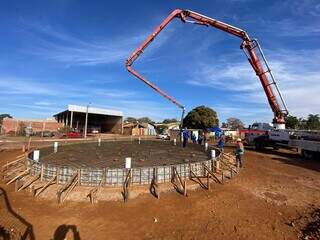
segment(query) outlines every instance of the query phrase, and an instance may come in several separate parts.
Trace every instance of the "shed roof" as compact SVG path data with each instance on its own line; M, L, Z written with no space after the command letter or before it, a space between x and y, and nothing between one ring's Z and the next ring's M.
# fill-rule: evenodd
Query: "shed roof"
M113 116L117 116L121 117L123 116L123 112L121 111L106 109L98 108L89 106L88 109L88 113L91 114L108 115ZM66 111L78 112L85 113L87 112L87 106L72 105L68 105L67 109L59 113L55 114L56 115L57 115Z

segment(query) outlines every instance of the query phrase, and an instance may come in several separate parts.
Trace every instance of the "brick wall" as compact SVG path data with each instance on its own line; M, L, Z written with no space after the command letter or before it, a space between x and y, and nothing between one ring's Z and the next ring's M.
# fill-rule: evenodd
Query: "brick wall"
M52 131L52 132L56 131L60 128L63 127L63 123L58 123L57 121L53 120L23 120L7 118L3 119L2 129L2 133L4 134L13 133L17 131L19 131L19 127L22 122L25 127L31 126L34 133L35 132L40 132L44 130L47 131Z

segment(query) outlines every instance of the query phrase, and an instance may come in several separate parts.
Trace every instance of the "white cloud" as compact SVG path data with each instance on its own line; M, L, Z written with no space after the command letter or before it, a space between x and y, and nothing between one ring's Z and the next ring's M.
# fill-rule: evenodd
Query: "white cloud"
M60 93L50 85L39 82L35 82L29 79L25 78L10 77L2 76L4 77L0 77L0 93L4 95L12 95L10 94L19 95L57 95Z
M7 95L36 96L40 96L55 97L61 95L61 89L65 89L66 93L64 96L64 99L77 98L84 98L98 95L104 97L117 98L122 99L126 99L137 95L137 92L131 90L123 89L119 89L111 88L105 85L104 89L96 87L93 85L86 85L87 83L86 81L84 86L79 82L76 88L73 84L63 84L56 81L44 82L39 79L35 79L6 76L0 77L0 93L3 95ZM34 102L35 105L44 106L49 106L53 103L41 99L41 101ZM71 81L64 81L67 82L73 82Z
M222 90L239 91L246 91L259 88L259 83L255 81L251 81L254 79L255 75L254 71L248 66L249 62L236 62L229 64L224 61L219 62L214 64L203 64L196 73L193 79L189 80L188 83L194 85L211 87L216 88L221 88Z
M29 37L33 41L30 41L31 46L28 47L27 53L39 56L46 59L67 64L67 66L78 65L92 65L116 63L123 63L133 50L139 46L142 42L151 32L146 33L141 31L137 34L128 36L112 36L104 39L98 38L84 39L74 36L61 30L58 30L49 25L42 25L35 23L26 21L24 24ZM154 51L166 41L174 30L174 28L170 28L159 35L157 41L150 46L146 52L147 56Z
M320 90L320 71L319 67L320 57L320 49L314 49L312 50L301 50L297 51L289 50L267 51L267 55L271 60L270 65L275 75L289 110L291 114L299 116L305 116L310 113L319 113L320 109L320 100L319 96ZM202 63L198 68L189 84L220 89L221 92L229 91L236 96L232 99L237 101L244 106L248 105L249 109L245 107L239 109L235 109L237 113L241 112L253 117L262 118L262 114L259 110L268 106L266 97L261 86L258 78L251 68L250 64L239 60L237 56L228 55L223 59L215 64L209 63ZM232 111L224 113L231 116ZM229 101L231 106L235 102ZM219 110L224 111L225 106ZM266 112L261 110L264 114Z

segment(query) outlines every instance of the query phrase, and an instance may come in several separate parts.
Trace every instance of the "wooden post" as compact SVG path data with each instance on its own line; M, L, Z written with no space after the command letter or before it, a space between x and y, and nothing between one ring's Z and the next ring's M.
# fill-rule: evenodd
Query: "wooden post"
M123 184L123 193L122 193L124 198L124 202L127 202L129 197L129 188L131 180L131 175L132 169L129 169L126 176L125 180Z
M24 172L20 173L8 182L6 184L8 185L13 182L17 180L22 177L23 177L29 173L30 169L25 170Z
M213 161L215 162L215 168L216 172L219 172L220 170L220 160Z
M185 179L183 182L175 166L173 166L172 169L172 173L171 182L174 186L177 192L180 192L178 193L185 195L183 196L187 196L186 181ZM176 183L177 181L179 184L178 186ZM179 187L180 184L180 189ZM182 191L181 189L182 187Z
M222 184L223 181L220 181L218 177L215 175L213 171L211 171L203 162L203 166L206 170L208 174L210 174L211 177L215 179L215 180L221 184ZM223 170L222 173L223 175Z
M158 200L160 198L158 190L157 174L156 171L158 170L155 168L153 168L153 177L151 181L150 190L151 194L155 196Z
M183 187L184 191L183 194L186 198L187 196L187 184L185 179L184 181Z
M73 176L70 181L66 183L63 187L58 190L57 195L58 199L58 203L62 203L68 196L71 191L78 185L79 177L78 172L75 172Z
M43 176L44 168L43 164L41 164L41 168L40 179L41 183L43 180Z
M79 169L77 170L78 174L78 180L79 178L78 183L79 187L81 184L81 169Z
M42 192L49 186L53 184L55 184L56 176L55 176L52 178L39 189L37 189L39 190L34 192L34 196L37 196Z
M31 137L30 135L28 142L28 146L27 150L29 151L30 149L31 141Z
M34 183L40 178L40 174L32 178L28 181L24 182L24 184L22 186L18 188L18 191L22 190L28 187L31 187L33 183Z
M59 179L60 181L59 177L60 169L58 166L56 169L56 184L59 184Z

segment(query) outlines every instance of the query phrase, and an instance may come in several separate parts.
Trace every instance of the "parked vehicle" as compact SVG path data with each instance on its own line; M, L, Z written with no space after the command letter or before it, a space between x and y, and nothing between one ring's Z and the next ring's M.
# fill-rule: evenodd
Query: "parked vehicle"
M157 137L157 139L168 140L170 140L170 136L167 134L158 134Z
M82 136L82 134L78 132L67 132L69 133L64 133L62 136L62 138L81 138Z
M259 136L254 139L256 150L260 150L266 147L272 147L275 149L282 147L287 148L296 149L301 152L302 156L308 159L319 159L320 155L320 132L316 131L298 130L274 130L272 131L268 131L267 134Z
M43 131L41 135L44 137L53 137L54 135L54 133L50 131Z

